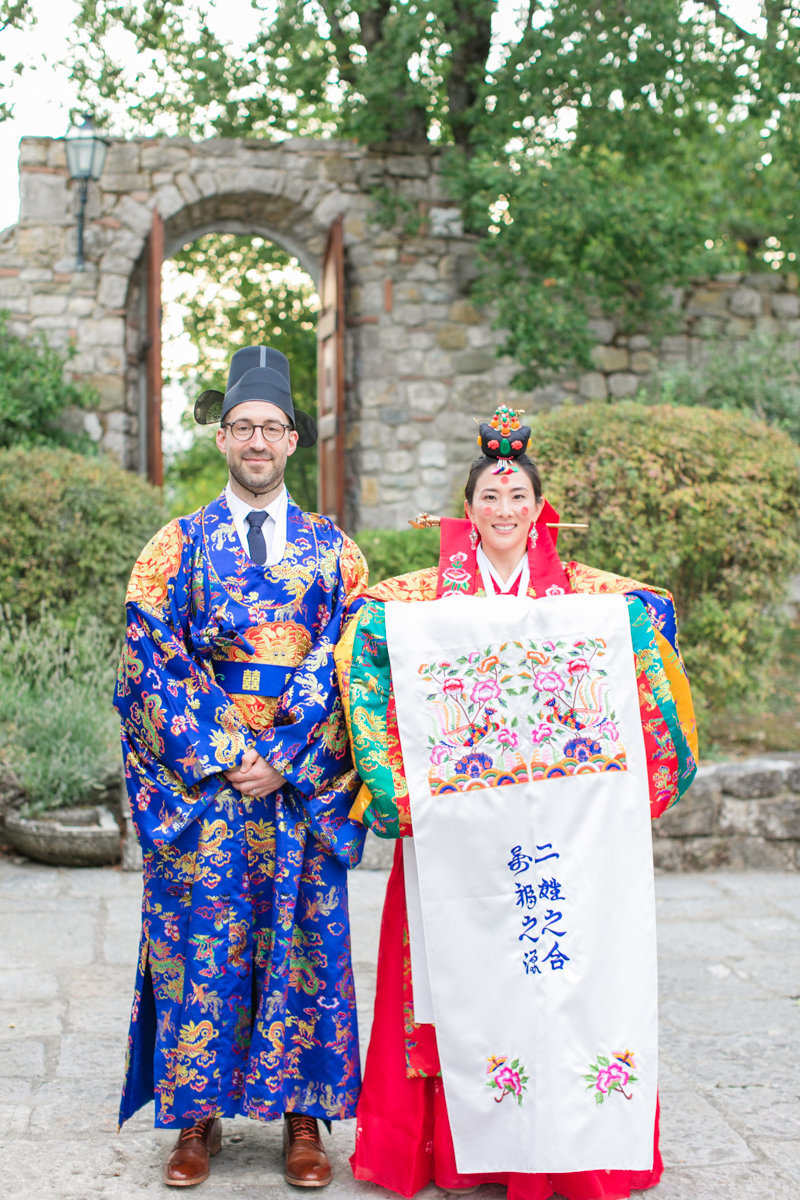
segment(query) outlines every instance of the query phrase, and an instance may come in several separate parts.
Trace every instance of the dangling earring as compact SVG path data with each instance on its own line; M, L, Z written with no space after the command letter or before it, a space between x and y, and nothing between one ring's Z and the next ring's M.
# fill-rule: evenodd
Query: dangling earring
M530 549L533 549L536 545L538 541L538 530L535 524L532 524L529 530L528 537L528 541Z
M469 538L471 548L474 550L477 548L478 542L478 532L476 526L472 523Z

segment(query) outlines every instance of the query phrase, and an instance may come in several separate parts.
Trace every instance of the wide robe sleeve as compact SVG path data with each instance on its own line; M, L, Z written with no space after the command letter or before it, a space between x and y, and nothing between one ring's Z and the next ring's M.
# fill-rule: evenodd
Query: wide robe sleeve
M359 549L350 539L340 534L341 542L332 561L333 580L329 614L323 628L303 660L293 672L279 700L272 728L257 731L254 743L260 754L301 794L304 811L310 827L323 845L332 850L352 833L346 816L357 781L352 764L343 707L339 691L334 658L334 650L350 607L367 585L367 565ZM342 800L347 804L343 815L339 810Z
M651 612L637 592L626 595L639 694L639 703L648 769L651 815L656 818L679 800L689 788L696 773L696 725L688 687L677 695L664 662L671 648L669 642L659 635L652 621Z
M379 836L393 838L411 834L408 796L398 732L385 627L385 605L371 599L360 611L339 648L337 658L343 691L347 691L346 709L355 765L364 783L350 815L362 821ZM638 595L627 596L638 698L646 754L651 816L657 817L683 795L696 775L696 729L687 686L676 698L670 672L665 662L671 647L654 626L651 611Z
M134 567L126 598L127 634L121 658L114 701L121 718L126 774L130 787L132 817L143 848L157 847L173 841L204 810L226 782L220 772L237 766L254 740L232 700L216 683L208 667L198 664L189 652L190 581L188 568L192 542L180 521L169 523L148 543Z
M358 612L337 651L337 661L343 693L347 695L346 708L354 763L363 783L351 813L351 817L363 821L378 837L393 838L411 835L411 827L407 785L402 760L385 627L385 607L381 601L369 600Z

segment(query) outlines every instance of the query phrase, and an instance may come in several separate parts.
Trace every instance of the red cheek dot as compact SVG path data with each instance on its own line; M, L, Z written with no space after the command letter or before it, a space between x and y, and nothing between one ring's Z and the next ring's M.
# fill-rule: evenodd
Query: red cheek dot
M521 514L526 517L529 513L529 509L527 506L523 506L521 510Z
M492 513L492 507L487 505L483 509L483 515L489 517Z

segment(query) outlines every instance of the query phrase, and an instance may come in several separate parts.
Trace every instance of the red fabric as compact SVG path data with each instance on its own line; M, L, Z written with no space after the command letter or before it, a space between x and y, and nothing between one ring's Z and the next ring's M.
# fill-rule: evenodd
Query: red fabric
M470 522L465 519L440 518L440 552L437 576L437 598L450 593L473 594L482 581L477 566L476 549L470 545ZM545 596L553 586L565 594L573 591L556 550L558 514L546 500L536 525L538 536L535 546L527 545L530 577L529 594L533 596ZM552 530L547 527L547 521L557 526Z
M506 1185L508 1200L546 1200L555 1193L569 1200L624 1200L632 1190L657 1186L664 1169L658 1147L658 1105L654 1133L654 1165L652 1171L637 1172L619 1171L578 1172L565 1174L500 1174L458 1175L441 1078L407 1078L404 1045L403 1012L403 932L406 922L402 851L399 840L387 889L381 928L374 1018L357 1118L356 1148L350 1161L356 1178L370 1181L409 1198L432 1181L441 1189L470 1187L477 1184L498 1183Z

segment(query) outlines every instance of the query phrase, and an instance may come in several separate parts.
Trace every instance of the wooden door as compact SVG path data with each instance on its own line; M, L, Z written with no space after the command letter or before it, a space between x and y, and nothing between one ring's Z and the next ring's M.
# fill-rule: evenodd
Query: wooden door
M161 431L162 367L161 320L162 315L161 292L161 275L164 252L164 226L159 213L154 209L147 251L145 358L146 392L145 420L146 424L146 468L148 480L158 487L163 486L163 465Z
M323 263L320 291L321 309L317 327L318 349L317 363L318 369L318 509L342 527L344 520L345 467L344 454L344 287L343 215L339 215L330 227Z

